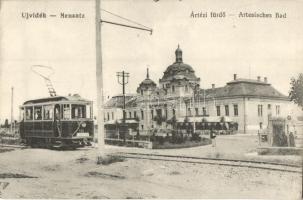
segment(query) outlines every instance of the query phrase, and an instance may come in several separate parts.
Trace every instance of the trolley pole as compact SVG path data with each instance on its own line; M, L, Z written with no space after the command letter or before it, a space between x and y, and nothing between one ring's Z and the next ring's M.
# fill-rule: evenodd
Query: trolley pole
M13 113L13 103L14 91L14 87L12 87L11 90L11 117L10 132L12 135L13 131L13 126L14 122Z
M129 77L129 73L128 73L124 71L120 72L117 72L118 83L121 85L122 85L123 102L123 118L122 123L123 139L124 144L126 141L126 133L127 129L126 124L126 112L125 108L126 110L125 95L125 85L128 84Z

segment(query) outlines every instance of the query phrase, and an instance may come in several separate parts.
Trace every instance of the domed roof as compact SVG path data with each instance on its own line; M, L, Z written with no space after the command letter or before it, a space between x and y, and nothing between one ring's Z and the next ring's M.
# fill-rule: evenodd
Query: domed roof
M175 52L176 58L176 60L172 65L168 66L161 80L159 81L167 81L175 79L187 79L191 80L196 79L198 78L196 77L193 69L190 65L183 63L182 56L182 51L178 44L178 47Z
M138 93L139 89L144 88L142 89L154 88L156 87L156 83L154 81L149 78L149 69L147 69L147 75L145 79L140 83L138 88L137 91Z
M156 85L154 81L148 78L147 78L141 82L140 85Z

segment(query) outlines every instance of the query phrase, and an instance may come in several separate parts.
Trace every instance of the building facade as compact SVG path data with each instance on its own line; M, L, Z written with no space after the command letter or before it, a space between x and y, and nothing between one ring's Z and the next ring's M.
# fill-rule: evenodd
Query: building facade
M174 118L180 121L184 120L185 118L200 119L204 117L225 117L237 124L237 133L257 133L259 129L263 129L267 127L269 118L273 116L285 117L291 114L294 105L290 102L289 98L278 91L269 83L266 77L262 80L259 76L256 80L239 78L234 74L232 80L228 82L222 87L217 87L213 84L211 88L205 89L200 88L200 78L196 76L193 67L183 62L183 53L179 46L174 53L176 57L175 62L168 66L159 81L158 85L150 78L148 68L146 78L139 84L136 94L127 94L126 98L126 123L132 123L134 131L141 135L146 135L150 134L155 130L165 130L173 128L171 121ZM111 98L105 105L105 126L108 127L113 124L119 124L123 116L123 95L118 95Z

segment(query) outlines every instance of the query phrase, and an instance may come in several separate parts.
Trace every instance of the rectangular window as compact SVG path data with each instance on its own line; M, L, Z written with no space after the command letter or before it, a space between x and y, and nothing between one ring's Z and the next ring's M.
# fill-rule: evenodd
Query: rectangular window
M280 115L280 105L276 105L276 115Z
M85 113L86 115L86 106L84 105L72 105L71 108L71 114L73 119L78 118L86 118ZM108 114L108 120L109 118L109 112Z
M198 116L199 115L199 111L198 108L195 108L195 115Z
M42 106L35 106L34 109L34 120L42 120Z
M271 110L271 104L268 104L268 110Z
M114 112L112 112L112 120L114 120Z
M261 117L263 116L263 105L258 105L258 116Z
M63 119L70 119L71 112L70 108L70 104L63 104L63 114L62 112L63 116Z
M188 116L191 116L191 110L192 109L188 108Z
M135 110L134 113L134 118L137 118L137 114Z
M185 92L188 92L188 87L189 86L185 85Z
M54 109L52 105L47 105L43 106L43 120L52 120L53 118L53 109Z
M202 108L203 116L206 116L206 108L204 107Z
M107 118L108 122L110 119L110 115L111 114L107 113Z
M168 116L168 111L169 110L165 109L165 118L169 117Z
M156 115L159 117L162 117L162 109L157 109L156 111Z
M20 116L19 121L23 121L25 116L24 109L22 106L20 109Z
M28 120L33 120L33 107L26 107L25 110L25 119Z
M132 114L133 113L129 112L129 118L132 118Z
M152 109L151 111L151 119L155 118L154 117L154 113Z
M225 115L228 116L229 116L229 105L225 105Z
M172 86L172 92L175 92L175 86Z
M145 111L141 110L141 118L143 121L144 117L144 112Z
M93 118L92 113L92 109L91 104L87 105L86 106L85 111L86 109L86 113L85 117L88 118L92 119Z
M221 115L220 110L220 106L216 106L217 116L220 116Z
M238 105L236 104L232 105L234 106L234 116L238 116Z

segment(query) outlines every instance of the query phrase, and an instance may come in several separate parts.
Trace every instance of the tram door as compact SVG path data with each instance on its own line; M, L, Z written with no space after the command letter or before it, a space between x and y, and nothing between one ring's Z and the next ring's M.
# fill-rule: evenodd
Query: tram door
M61 112L61 108L59 104L56 104L54 108L54 136L57 137L61 137L61 118L60 120Z

